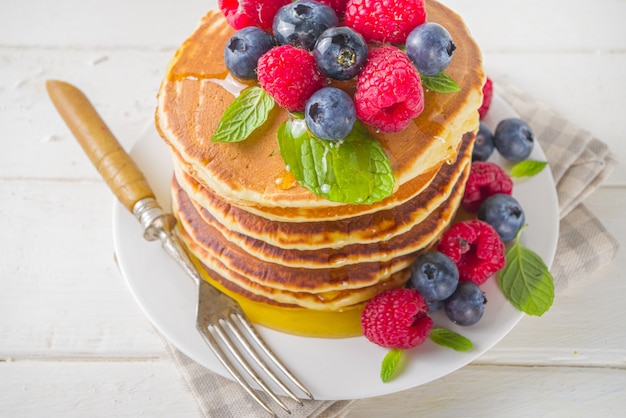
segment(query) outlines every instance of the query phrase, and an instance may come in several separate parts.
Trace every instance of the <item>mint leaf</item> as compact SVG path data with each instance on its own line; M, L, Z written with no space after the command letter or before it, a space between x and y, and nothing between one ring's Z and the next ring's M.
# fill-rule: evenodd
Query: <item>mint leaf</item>
M429 335L430 339L435 343L439 345L451 348L457 351L467 351L473 348L473 343L467 338L455 332L448 329L442 328L433 328Z
M394 189L394 175L389 161L378 141L357 121L351 133L341 141L329 141L318 138L308 130L305 122L301 115L294 115L278 128L278 141L280 152L287 167L299 183L317 195L336 202L356 204L370 204L381 200L391 195Z
M388 382L398 375L402 368L403 350L399 349L391 349L384 358L382 362L380 375L381 379L384 383Z
M553 278L543 260L535 253L522 245L519 240L521 229L512 247L506 253L506 266L497 273L498 283L505 297L519 310L530 315L542 316L551 306L554 299L554 285Z
M510 173L512 177L530 177L535 175L539 173L547 166L547 162L531 160L525 160L514 165L511 169L511 173Z
M219 122L216 132L212 136L211 140L215 142L238 142L247 139L254 130L264 124L275 103L271 96L260 87L254 86L243 90L239 96L228 106Z
M439 93L451 93L460 91L459 85L448 75L442 71L440 73L433 75L425 75L420 73L420 77L422 82L422 86L429 90Z

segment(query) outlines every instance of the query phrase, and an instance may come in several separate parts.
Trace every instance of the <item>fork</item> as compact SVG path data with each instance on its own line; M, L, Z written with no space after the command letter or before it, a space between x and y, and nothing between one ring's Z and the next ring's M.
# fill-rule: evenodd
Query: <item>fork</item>
M162 209L143 174L121 146L85 95L76 87L63 81L49 80L45 84L49 95L59 113L109 187L124 206L134 214L144 229L144 238L150 241L160 240L163 248L198 284L198 296L196 328L208 346L237 383L266 411L273 416L278 416L252 387L252 382L287 413L292 413L285 403L270 386L272 382L287 396L299 404L304 405L293 389L297 389L308 399L314 399L311 393L279 360L252 325L238 303L202 278L176 232L176 218Z

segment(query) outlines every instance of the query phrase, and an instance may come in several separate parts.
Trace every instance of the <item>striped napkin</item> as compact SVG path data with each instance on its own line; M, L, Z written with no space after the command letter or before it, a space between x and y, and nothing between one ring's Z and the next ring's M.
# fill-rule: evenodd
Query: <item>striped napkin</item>
M568 284L585 276L611 261L616 255L619 245L615 239L600 222L582 203L611 173L617 162L607 145L583 129L576 126L544 105L527 96L524 92L512 85L502 82L494 82L494 92L507 101L520 117L530 124L546 156L556 184L560 215L560 231L556 255L552 265L551 272L555 280L555 288L557 292L566 288Z
M554 277L557 292L564 290L570 282L580 279L613 259L617 252L618 244L594 215L587 210L582 202L608 175L616 164L616 159L605 144L584 130L577 127L548 108L528 97L523 92L511 85L495 82L495 92L512 106L519 116L530 124L545 153L557 186L561 222L557 252L551 270ZM215 418L255 418L267 416L266 412L260 409L236 383L217 375L197 364L166 342L167 350L198 403L200 416ZM300 407L290 399L284 400L292 410L291 418L328 418L345 417L357 401L304 401L304 406Z

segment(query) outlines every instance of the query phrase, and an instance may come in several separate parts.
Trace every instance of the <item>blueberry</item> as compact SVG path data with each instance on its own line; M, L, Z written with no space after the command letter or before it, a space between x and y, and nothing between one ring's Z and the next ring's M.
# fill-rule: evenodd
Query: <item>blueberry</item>
M305 0L290 3L280 8L274 18L273 25L273 32L280 45L288 44L293 46L298 47L311 51L320 35L327 29L338 24L338 19L336 14L333 9L324 4L313 1Z
M261 56L276 45L276 40L271 34L257 27L247 27L234 34L227 43L224 49L224 59L227 67L231 74L240 79L252 80L257 78L256 70L258 61Z
M481 318L484 312L484 308L487 301L484 292L475 283L468 281L461 281L453 294L444 303L444 310L449 319L456 324L463 326L469 326L478 322Z
M449 32L442 26L436 23L428 22L418 26L409 33L406 42L406 53L420 73L427 75L434 75L439 73L445 69L449 65L454 51L456 47Z
M430 300L424 299L427 305L429 314L432 314L442 309L444 305L444 301L440 300Z
M520 229L525 223L525 214L518 201L513 197L507 194L495 194L486 199L481 205L477 215L478 219L485 221L493 227L504 242L514 239Z
M472 161L487 161L492 154L495 148L493 134L491 130L482 122L480 122L478 131L476 137L472 154Z
M351 97L344 91L334 87L326 87L319 90L312 95L306 103L305 112L305 119L308 127L318 137L329 140L340 140L347 136L351 131L356 119L356 112L354 103Z
M368 51L367 45L363 37L352 29L347 27L330 28L323 32L316 42L313 52L318 68L327 76L339 80L347 80L359 74L363 68L367 59Z
M513 162L519 162L525 160L530 154L533 148L534 142L534 135L530 126L524 121L518 118L509 118L503 120L498 124L494 133L494 139L495 147L504 158Z
M456 264L446 255L437 251L429 251L421 254L411 266L411 275L410 280L413 287L427 300L442 300L446 299L453 293L457 286L459 279L459 274Z

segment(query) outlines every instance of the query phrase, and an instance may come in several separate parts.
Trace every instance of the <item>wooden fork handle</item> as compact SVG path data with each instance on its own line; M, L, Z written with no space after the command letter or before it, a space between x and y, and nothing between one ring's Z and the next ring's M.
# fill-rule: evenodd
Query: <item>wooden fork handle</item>
M143 174L131 158L121 146L86 96L76 87L66 82L55 80L48 80L45 85L49 95L57 110L95 167L119 200L131 213L135 205L139 200L155 196Z

